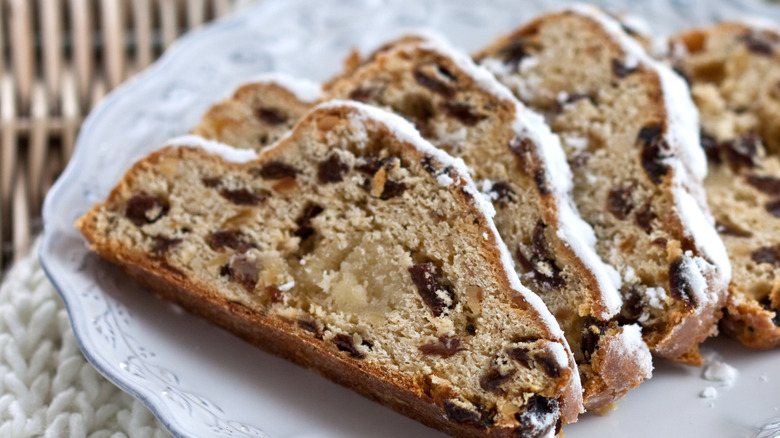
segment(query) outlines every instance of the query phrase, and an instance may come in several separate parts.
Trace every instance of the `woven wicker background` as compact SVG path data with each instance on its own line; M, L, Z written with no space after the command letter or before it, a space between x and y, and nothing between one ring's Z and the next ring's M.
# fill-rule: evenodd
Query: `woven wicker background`
M0 270L29 251L32 236L39 232L41 203L48 189L56 179L71 155L79 127L85 116L107 92L152 62L182 33L231 10L237 0L0 0L0 171Z

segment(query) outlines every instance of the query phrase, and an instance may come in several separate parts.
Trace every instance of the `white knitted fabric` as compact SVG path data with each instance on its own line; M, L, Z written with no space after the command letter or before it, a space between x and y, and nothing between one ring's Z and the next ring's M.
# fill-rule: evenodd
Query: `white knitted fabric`
M17 263L5 276L0 287L0 438L31 437L88 437L92 438L147 437L169 437L170 435L142 403L122 391L103 377L87 362L79 349L62 300L45 275L37 260L37 249L33 248L32 255Z

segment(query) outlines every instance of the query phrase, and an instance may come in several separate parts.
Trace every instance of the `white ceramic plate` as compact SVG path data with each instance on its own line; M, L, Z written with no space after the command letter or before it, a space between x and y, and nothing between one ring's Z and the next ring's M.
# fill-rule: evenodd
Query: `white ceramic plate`
M41 250L41 261L66 302L76 335L87 358L103 375L147 404L174 435L197 437L433 437L441 434L394 413L316 375L257 350L221 330L143 292L114 267L89 252L84 239L71 224L94 203L104 198L130 164L174 135L185 133L213 101L228 95L235 85L258 73L275 70L319 81L337 72L350 47L369 49L403 28L424 27L439 30L464 49L470 52L543 10L562 6L560 1L517 1L469 2L460 0L392 1L370 0L272 0L185 37L150 69L111 94L83 125L73 159L47 198L44 207L45 232ZM780 425L761 427L780 417L780 351L751 351L729 340L717 339L704 346L741 372L732 388L701 380L701 370L657 360L655 377L628 395L617 410L604 417L588 415L565 429L567 437L707 436L712 437L780 436ZM660 0L641 2L606 0L597 3L645 18L662 32L752 14L780 23L780 10L746 0ZM717 399L705 399L698 396L708 386L716 387Z

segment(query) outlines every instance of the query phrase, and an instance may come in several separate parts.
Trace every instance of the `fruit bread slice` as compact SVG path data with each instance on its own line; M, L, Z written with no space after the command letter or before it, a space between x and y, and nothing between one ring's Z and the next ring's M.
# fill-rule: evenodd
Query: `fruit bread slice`
M769 348L780 346L780 156L780 34L774 30L741 23L723 23L707 28L693 29L670 39L670 58L675 68L689 80L694 101L700 110L703 147L709 159L709 169L705 184L710 207L716 220L717 229L726 245L734 270L725 318L721 322L721 329L752 347Z
M240 148L259 150L277 141L292 128L295 123L307 113L314 103L321 98L320 84L278 73L270 73L253 78L237 89L231 97L211 107L197 126L193 129L192 133L208 139L218 139L222 142Z
M638 43L623 32L619 23L597 9L585 5L542 16L494 42L474 57L491 70L526 104L545 114L554 132L559 133L574 176L573 198L583 218L595 228L597 252L623 275L621 320L642 324L644 339L656 355L686 363L701 364L698 344L716 331L730 276L728 257L708 215L701 185L707 164L699 146L696 111L683 81L669 69L648 57Z
M491 207L478 192L463 163L432 147L404 119L362 104L334 101L315 108L281 141L255 158L240 160L255 153L207 142L201 150L193 137L177 142L181 146L164 148L135 164L105 202L98 204L76 223L97 253L118 264L148 288L271 352L299 363L419 421L456 436L552 436L563 423L574 422L581 409L581 388L573 357L561 331L541 300L521 285L511 266L511 259L490 218ZM208 152L222 148L228 152L224 158Z
M558 320L574 352L584 389L584 402L587 410L602 410L650 375L652 370L651 358L637 325L622 327L614 319L622 304L616 287L621 283L617 273L602 262L593 249L595 237L570 204L571 175L557 136L552 134L542 118L524 107L487 71L475 65L468 56L453 49L436 34L407 38L383 47L364 60L351 59L352 68L323 87L326 98L351 98L388 109L414 122L421 133L436 146L464 160L481 189L492 200L497 212L495 219L499 232L512 254L522 282L541 297Z

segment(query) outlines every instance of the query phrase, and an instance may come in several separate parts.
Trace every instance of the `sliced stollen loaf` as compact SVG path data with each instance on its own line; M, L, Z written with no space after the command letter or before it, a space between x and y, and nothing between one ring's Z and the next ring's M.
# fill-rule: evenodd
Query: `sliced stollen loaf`
M422 135L436 146L465 161L478 185L492 201L497 211L495 221L500 234L513 255L522 282L541 297L558 320L574 353L583 382L585 407L590 410L602 410L650 375L652 370L651 358L637 325L622 327L614 319L622 303L617 289L621 279L601 261L593 249L595 236L570 205L571 175L557 136L553 135L540 116L523 107L489 72L475 65L468 56L453 49L436 34L415 37L408 36L384 46L362 61L352 58L346 72L323 86L326 98L350 98L388 109L415 123Z
M362 104L336 101L314 108L283 140L259 154L187 137L135 164L105 202L97 205L76 223L99 254L118 264L148 288L273 353L308 367L393 409L454 436L553 436L562 423L575 421L581 409L581 388L573 357L559 327L540 299L521 285L511 266L511 259L490 218L493 209L478 192L462 162L431 146L404 119ZM209 152L226 151L223 157Z
M709 160L708 174L705 183L708 201L732 263L733 272L726 314L720 326L724 331L752 347L769 348L780 346L780 155L780 35L776 30L739 23L723 23L707 28L693 29L670 39L670 58L673 66L689 81L694 101L699 108L703 147Z
M545 114L554 132L559 133L574 176L573 197L583 218L594 227L597 238L596 249L603 259L617 268L623 277L623 321L641 323L645 340L656 355L687 363L701 364L698 344L716 331L731 272L726 253L707 213L701 182L706 172L706 162L699 144L697 117L683 80L659 63L649 58L638 44L622 31L620 24L597 9L586 6L576 6L564 11L543 16L499 39L474 57L487 67L525 103Z
M308 112L312 105L321 98L321 90L319 84L281 74L265 74L250 80L235 91L231 97L211 107L203 117L200 123L193 129L192 133L213 140L218 139L222 142L239 148L259 150L277 141L292 128L295 123Z

